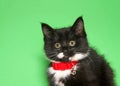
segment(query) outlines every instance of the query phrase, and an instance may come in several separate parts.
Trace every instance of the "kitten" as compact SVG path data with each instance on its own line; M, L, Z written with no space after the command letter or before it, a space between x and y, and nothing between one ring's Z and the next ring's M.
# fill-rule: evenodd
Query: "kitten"
M48 24L42 23L42 29L44 36L44 49L47 57L51 63L49 67L48 68L48 73L49 85L52 86L116 86L114 85L113 76L113 72L109 65L106 61L103 56L97 54L97 52L89 46L87 39L87 35L85 31L83 18L81 17L79 17L71 27L56 29L54 29L50 26Z

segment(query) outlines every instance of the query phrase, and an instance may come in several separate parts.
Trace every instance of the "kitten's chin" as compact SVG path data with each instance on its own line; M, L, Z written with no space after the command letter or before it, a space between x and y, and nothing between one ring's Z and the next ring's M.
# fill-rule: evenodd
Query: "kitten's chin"
M85 53L77 53L73 56L68 59L71 61L76 61L81 60L85 58L89 55L89 52Z
M53 60L48 58L49 61L52 62L58 63L61 62L69 62L70 61L68 56L68 59L67 57L63 57L63 58L60 59L59 57L57 60Z
M71 61L67 58L68 59L61 59L57 61L55 60L50 60L48 61L58 63L61 62L67 62Z

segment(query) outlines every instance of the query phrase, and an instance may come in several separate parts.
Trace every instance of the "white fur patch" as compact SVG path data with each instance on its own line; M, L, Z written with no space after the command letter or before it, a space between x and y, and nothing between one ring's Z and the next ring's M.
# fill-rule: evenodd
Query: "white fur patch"
M58 86L64 86L64 84L65 83L59 82Z
M63 58L64 56L63 52L60 53L56 56L59 58Z
M85 53L84 55L84 53L80 53L76 54L68 59L71 61L76 61L81 60L88 56L89 54L89 52Z
M54 70L51 66L50 68L49 66L48 71L50 74L54 74L55 84L55 85L60 86L65 86L64 83L61 82L60 79L65 79L65 78L70 76L71 72L72 69L62 71L58 70ZM84 53L80 53L76 54L68 59L71 61L77 61L83 59L89 55L89 52L85 53L84 55ZM59 53L58 56L58 58L63 58L64 56L64 54L63 53ZM75 65L73 69L76 70L77 70L78 66L77 68L77 64L76 67Z
M71 73L71 69L63 71L58 70L54 70L51 66L49 69L48 67L48 71L50 74L54 74L55 82L56 85L59 86L64 86L64 83L60 82L61 77L63 79L64 79L70 75Z

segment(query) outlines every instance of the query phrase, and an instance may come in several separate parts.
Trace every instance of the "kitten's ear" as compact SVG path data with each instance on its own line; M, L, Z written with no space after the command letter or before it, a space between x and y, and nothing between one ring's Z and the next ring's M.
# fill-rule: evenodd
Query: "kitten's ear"
M46 38L51 38L53 31L53 30L48 24L42 23L41 24L43 33Z
M75 35L80 36L86 37L86 35L84 27L84 22L82 16L81 16L77 18L72 27L73 32L74 30Z

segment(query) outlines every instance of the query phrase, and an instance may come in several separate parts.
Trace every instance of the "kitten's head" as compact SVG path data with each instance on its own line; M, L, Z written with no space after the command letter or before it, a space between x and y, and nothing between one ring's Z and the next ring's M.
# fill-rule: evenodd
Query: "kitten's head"
M56 29L54 29L50 26L48 24L42 23L42 29L44 36L44 48L47 56L50 61L69 61L80 60L87 56L88 54L88 44L86 34L84 27L84 23L82 17L79 17L71 27Z

